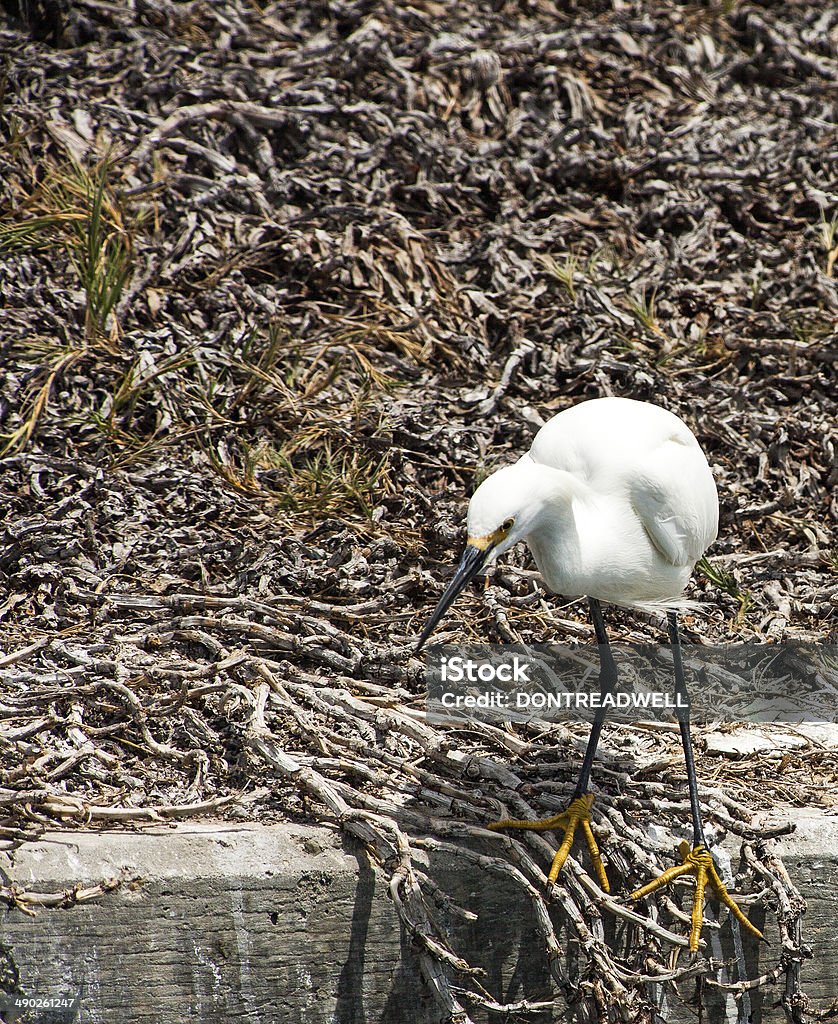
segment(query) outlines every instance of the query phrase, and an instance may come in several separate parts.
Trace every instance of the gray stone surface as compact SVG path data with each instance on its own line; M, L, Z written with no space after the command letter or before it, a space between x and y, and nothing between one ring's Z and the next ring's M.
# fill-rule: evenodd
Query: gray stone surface
M402 937L383 881L360 850L352 852L332 830L295 825L239 826L227 823L186 825L133 832L58 832L0 859L6 882L45 892L115 876L138 879L93 902L66 910L40 911L34 919L17 910L3 910L3 942L9 947L27 995L81 997L81 1019L91 1024L147 1022L304 1022L312 1024L427 1024L440 1019L424 988L413 953ZM432 862L430 872L457 901L480 915L476 923L457 926L456 947L487 970L489 987L512 998L539 998L549 989L529 910L515 893L451 859ZM820 812L795 810L798 832L783 842L784 863L809 902L805 936L815 955L804 969L805 989L820 1000L838 996L838 818ZM753 1021L782 1021L769 996L752 1000ZM29 1018L41 1022L73 1019L58 1011ZM750 967L757 968L752 949L748 954Z

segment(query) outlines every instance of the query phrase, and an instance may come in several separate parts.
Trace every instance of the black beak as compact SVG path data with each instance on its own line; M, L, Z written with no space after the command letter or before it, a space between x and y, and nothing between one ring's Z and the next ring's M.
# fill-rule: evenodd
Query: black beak
M491 550L491 545L481 549L469 543L465 549L455 575L444 592L420 636L416 650L417 654L421 651L422 647L449 607L464 588L481 570Z

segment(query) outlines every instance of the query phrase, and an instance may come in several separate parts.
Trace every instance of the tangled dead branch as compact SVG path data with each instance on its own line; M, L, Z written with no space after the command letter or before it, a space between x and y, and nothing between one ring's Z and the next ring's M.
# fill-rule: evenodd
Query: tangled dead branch
M577 1006L582 1020L597 1020L601 1011L629 1021L651 1010L648 988L676 990L709 973L723 989L746 991L794 978L786 1002L798 997L802 902L746 804L713 788L701 792L716 829L742 837L747 864L763 888L737 894L740 902L776 913L781 937L779 962L756 980L737 973L737 964L705 953L698 963L685 960L673 970L671 955L688 944L678 893L659 907L640 910L602 892L583 864L572 857L559 885L548 894L544 869L552 857L549 843L535 834L516 839L488 831L485 822L507 812L529 816L555 809L572 789L572 765L543 761L572 739L560 729L551 739L505 735L499 728L475 722L466 735L429 720L416 695L418 664L322 625L317 645L300 645L299 614L288 600L216 599L199 595L125 595L75 591L89 618L110 605L107 624L96 627L98 640L54 639L21 652L3 676L7 778L13 782L13 761L25 756L27 789L8 786L0 794L5 823L139 822L222 812L235 806L331 822L361 843L388 876L395 910L419 953L426 979L450 1019L468 1020L502 1005L485 986L480 968L464 961L429 909L431 888L415 861L415 849L454 854L483 877L501 876L532 911L556 991L550 999ZM627 892L672 855L674 836L650 840L643 818L688 823L690 805L677 781L639 782L606 758L607 793L597 831L618 890ZM504 766L511 748L520 762L550 776L550 786L526 785L523 770ZM544 1010L541 1000L505 1005L506 1013ZM576 947L586 966L568 962L568 942ZM399 669L400 681L381 680L383 670ZM189 801L188 795L215 792L210 798Z

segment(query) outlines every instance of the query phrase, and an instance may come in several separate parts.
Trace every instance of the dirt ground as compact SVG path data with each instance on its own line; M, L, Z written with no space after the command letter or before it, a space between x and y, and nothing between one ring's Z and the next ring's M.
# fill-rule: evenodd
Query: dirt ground
M838 254L838 151L835 144L838 10L818 3L523 3L222 2L9 0L0 6L0 430L2 434L0 833L10 844L62 823L108 825L205 814L334 821L370 846L386 871L404 873L396 908L411 935L438 934L411 866L410 842L471 839L502 810L544 812L571 789L582 728L465 730L426 720L416 638L460 552L467 495L486 472L520 454L548 416L586 398L613 394L657 402L686 419L708 454L722 501L719 539L688 594L703 605L684 625L694 644L838 642L835 258ZM652 809L677 839L688 826L676 731L614 728L606 757L600 834L622 884L672 861L673 838L649 843L638 808ZM741 836L770 877L776 913L794 896L768 861L760 815L774 802L832 804L838 770L828 743L726 758L707 752L699 729L698 762L711 822ZM486 589L463 594L439 635L455 640L591 642L585 606L546 595L523 548L506 558ZM651 956L666 965L670 940L654 935L616 954L594 928L581 1000L588 1020L647 991L619 973ZM487 1012L491 997L474 985L467 999L450 985L451 964L428 944L428 974L444 1012ZM607 621L621 640L660 640L660 623L609 608ZM547 847L524 835L496 855L532 849L525 875L540 886ZM575 875L561 903L570 920L589 897ZM781 940L796 940L790 911ZM608 850L622 829L627 852ZM555 974L565 996L576 982Z

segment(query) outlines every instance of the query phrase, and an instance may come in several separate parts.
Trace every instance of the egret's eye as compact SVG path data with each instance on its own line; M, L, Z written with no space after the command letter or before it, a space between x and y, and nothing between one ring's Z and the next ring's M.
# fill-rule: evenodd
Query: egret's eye
M511 529L514 524L514 517L509 517L502 523L501 528L502 531L507 532Z

